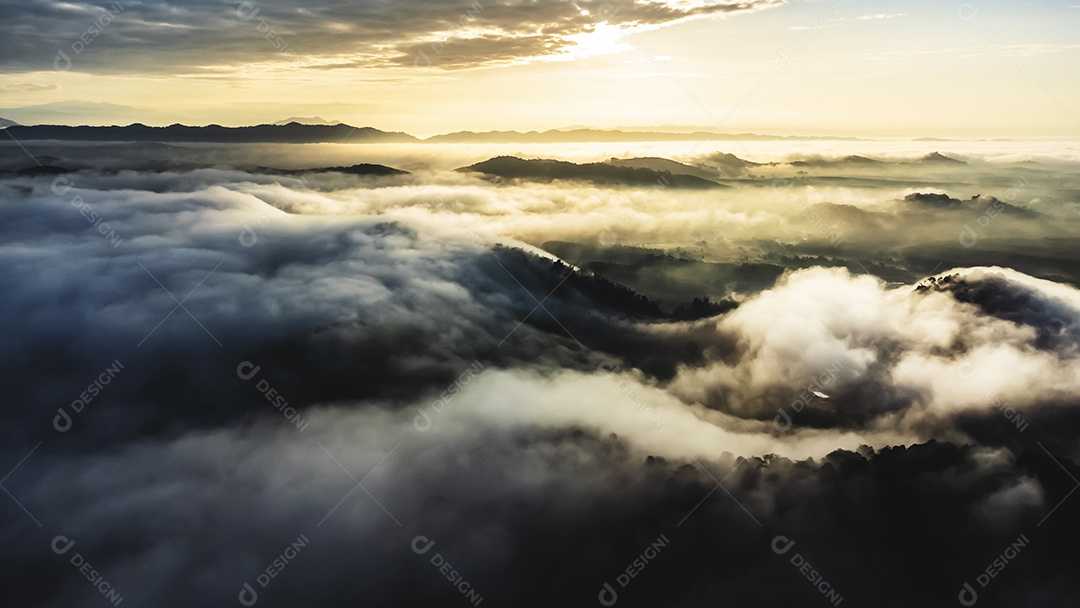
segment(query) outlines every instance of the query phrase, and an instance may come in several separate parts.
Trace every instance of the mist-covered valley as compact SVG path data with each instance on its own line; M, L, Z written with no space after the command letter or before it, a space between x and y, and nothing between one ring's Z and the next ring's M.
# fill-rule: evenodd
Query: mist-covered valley
M547 144L205 144L35 141L0 145L0 310L6 325L0 351L7 470L0 572L15 606L153 605L481 605L795 605L950 606L993 585L980 604L1067 606L1074 595L1080 415L1080 150L1074 142L846 140ZM97 578L71 565L76 551Z

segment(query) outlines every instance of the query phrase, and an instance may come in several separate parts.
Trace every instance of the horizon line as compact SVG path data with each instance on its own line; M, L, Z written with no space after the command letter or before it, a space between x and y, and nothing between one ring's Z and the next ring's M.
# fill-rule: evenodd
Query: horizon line
M0 131L5 131L9 128L45 128L54 127L76 129L100 129L140 127L150 129L164 129L176 127L192 129L216 128L225 129L247 129L261 127L283 128L293 126L320 129L345 129L375 131L392 135L403 135L413 138L417 142L379 142L384 143L422 143L437 138L457 135L466 136L505 135L539 136L549 134L568 134L584 131L626 135L645 134L656 136L667 135L674 136L672 140L650 140L654 141L696 141L689 136L701 134L735 139L740 136L777 139L871 141L955 141L959 142L1044 140L1065 141L1052 135L1033 135L1002 137L987 136L969 137L926 135L911 136L881 135L858 136L833 134L784 133L749 131L722 131L696 125L656 127L613 127L577 126L527 130L513 129L495 129L480 131L467 129L437 133L423 137L401 130L388 130L368 125L360 126L340 121L330 124L308 123L296 121L227 125L218 123L188 124L178 122L167 124L149 124L141 122L122 124L98 124L42 123L24 124L0 117L0 123L8 121L12 124L0 125ZM613 142L582 140L577 142L535 142L540 143L617 143ZM530 143L526 142L489 142L494 143ZM684 131L676 131L671 128L688 129ZM624 140L628 142L647 140ZM312 143L332 143L328 142L307 142Z

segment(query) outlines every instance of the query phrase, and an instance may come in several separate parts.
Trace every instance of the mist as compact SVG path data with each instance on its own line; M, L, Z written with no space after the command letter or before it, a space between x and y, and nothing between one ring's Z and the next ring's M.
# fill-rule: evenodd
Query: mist
M1076 478L1080 351L1076 153L1029 141L998 145L992 154L971 143L847 141L574 145L76 145L42 141L32 163L15 144L0 145L0 312L8 328L0 345L7 474L0 560L11 602L27 606L210 605L480 604L698 606L708 597L740 604L953 605L971 585L986 605L1066 605L1075 588ZM593 163L618 158L657 173L655 187L566 178L510 178L461 169L499 155ZM671 169L717 182L707 191L670 186ZM364 162L408 172L383 176L333 171ZM1003 574L989 588L980 581L997 558Z

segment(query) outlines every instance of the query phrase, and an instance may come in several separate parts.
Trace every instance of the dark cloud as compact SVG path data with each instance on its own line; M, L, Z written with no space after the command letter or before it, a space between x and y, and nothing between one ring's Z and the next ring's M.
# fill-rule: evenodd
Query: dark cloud
M247 2L196 1L179 3L156 0L148 2L61 2L5 3L9 34L0 45L7 72L56 69L98 72L187 72L302 56L306 67L421 65L450 68L517 62L559 54L573 45L572 37L590 32L600 22L627 28L664 25L691 18L759 10L778 5L783 1L665 3L661 2L571 2L558 1L493 3L440 0L422 3L397 1L325 2L314 5L285 1Z
M834 590L846 604L954 606L965 582L980 590L980 605L1007 606L1037 598L1043 606L1068 606L1077 583L1069 574L1079 564L1070 542L1077 532L1077 503L1063 502L1079 467L1044 453L1007 451L940 443L854 452L838 451L814 461L722 457L704 462L647 458L616 437L598 437L576 429L497 431L474 428L457 437L404 436L403 444L383 419L381 438L372 436L377 414L340 413L315 424L319 445L265 429L192 436L166 444L146 444L79 462L39 456L13 484L29 508L43 516L43 526L12 526L0 555L8 597L21 605L90 605L103 599L50 545L57 534L68 538L129 602L171 606L234 603L246 581L259 591L259 606L431 603L467 602L431 561L438 554L488 602L528 606L595 605L606 582L618 590L620 606L699 606L723 600L739 606L826 602L821 589ZM301 536L308 543L266 587L257 586L257 576ZM987 589L976 580L1019 538L1025 539ZM345 497L354 484L333 458L363 480L366 490ZM827 585L818 588L798 566L808 561ZM616 581L627 569L640 570L625 588ZM418 556L412 546L435 541L429 552ZM12 505L5 515L26 517ZM659 539L660 549L645 553Z
M704 345L675 344L640 327L636 320L664 321L668 315L632 292L519 250L474 242L466 235L431 241L430 233L376 218L326 222L285 213L250 195L224 188L221 184L261 178L237 171L199 170L188 173L80 173L19 179L35 186L3 209L4 281L12 288L0 301L1 310L25 321L23 329L0 348L0 362L21 370L0 381L17 404L11 414L27 422L29 428L8 427L5 433L23 443L54 437L53 414L75 401L97 374L117 360L126 366L95 410L125 422L89 430L81 439L103 442L224 423L266 409L264 396L237 379L237 365L247 360L266 369L262 374L298 409L325 402L371 399L405 402L445 387L469 366L593 370L614 356L659 376L673 376L676 362L697 360ZM91 426L76 415L75 427Z

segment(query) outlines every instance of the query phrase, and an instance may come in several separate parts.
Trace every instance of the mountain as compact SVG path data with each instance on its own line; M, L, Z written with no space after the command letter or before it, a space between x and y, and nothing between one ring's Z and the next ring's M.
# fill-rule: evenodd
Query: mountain
M0 117L0 130L12 126L19 126L19 124L11 120L4 118Z
M883 161L881 161L858 155L850 155L839 158L817 158L793 161L789 163L791 166L804 167L846 167L871 166L884 165Z
M670 173L674 175L687 175L709 180L713 179L718 176L715 171L704 168L688 165L664 158L656 157L638 157L640 158L622 159L612 158L604 162L611 165L619 167L639 168Z
M313 117L293 117L273 123L275 125L287 125L291 123L295 123L305 125L323 125L330 126L344 124L340 121L328 121L318 116Z
M219 125L199 126L187 126L176 124L165 127L152 127L137 123L126 126L82 126L78 127L51 125L9 127L9 134L19 140L116 141L245 143L256 142L304 143L342 142L347 139L353 143L385 143L418 142L417 138L402 132L386 132L370 127L353 127L345 124L331 125L303 125L295 122L284 125L263 125L239 127L224 127Z
M695 125L673 124L630 125L618 125L604 128L604 130L615 131L656 131L668 133L685 133L700 132L720 134L724 132L716 125ZM742 133L739 137L748 136L752 138L766 138L773 137L781 139L820 140L863 140L859 137L828 135L785 135L781 136L768 134ZM560 127L559 130L570 130L578 128L593 128L587 125L570 127Z
M942 193L925 193L918 192L906 195L903 199L905 203L937 209L958 209L964 207L963 202L959 200Z
M45 154L39 154L34 158L32 163L25 160L25 156L20 156L4 162L0 162L0 176L28 176L57 175L75 172L89 167L87 165L67 159Z
M397 175L405 175L409 172L382 165L364 163L356 165L329 167L318 167L306 169L280 169L265 167L258 167L254 170L259 173L274 175L299 175L315 173L324 173L335 172L356 175L390 176Z
M1025 219L1031 219L1039 217L1039 213L1030 209L1009 204L994 197L984 196L978 194L965 201L951 197L946 194L916 192L905 196L902 202L910 207L921 207L942 210L967 210L979 214L985 214L992 218L999 214Z
M337 172L351 175L384 177L388 176L407 175L409 172L382 165L363 163L349 166L318 167L301 169L283 169L268 167L259 167L244 169L249 172L267 175L305 175ZM36 157L36 164L16 163L0 164L0 177L56 175L76 172L89 167L56 157L43 155ZM189 164L179 165L171 162L166 168L153 162L130 166L129 170L150 172L166 170L188 171L204 168L213 168L214 165Z
M467 131L438 135L423 140L402 132L386 132L370 127L355 127L336 121L327 121L320 117L294 117L272 124L235 127L225 127L220 125L190 126L177 123L162 127L154 127L139 123L117 126L127 121L119 119L109 126L95 125L68 126L94 115L100 123L102 115L145 116L146 112L125 106L82 102L63 102L5 110L0 108L0 116L16 116L23 125L12 126L11 136L32 140L197 142L227 143L232 142L335 143L348 139L352 143L370 142L387 143L560 143L605 142L688 141L758 141L848 139L813 136L778 136L751 134L726 134L701 131L676 133L655 131L618 131L584 128L565 131L551 130L542 132L494 131L478 133ZM961 162L936 154L925 157L924 162ZM51 116L51 120L41 120L45 116Z
M751 141L856 139L852 138L805 136L776 136L747 133L739 134L726 134L702 131L674 133L673 132L604 130L583 128L570 130L550 130L542 132L495 131L481 132L463 131L429 137L424 141L435 143L560 143L670 141Z
M723 153L721 152L708 157L704 161L704 165L714 170L720 178L735 178L743 176L749 168L754 167L761 166L760 163L745 160L730 153Z
M294 117L272 124L232 127L218 125L190 126L176 123L161 127L148 126L142 123L127 124L131 116L146 117L147 112L118 104L79 102L59 103L0 110L0 116L16 116L22 124L12 125L10 134L19 139L40 140L188 142L227 143L232 142L335 143L348 139L352 143L571 143L594 142L697 141L755 141L853 139L812 136L778 136L751 134L725 134L705 131L681 132L603 130L587 128L538 132L492 131L479 133L467 131L436 135L423 140L402 132L386 132L370 127L354 127L338 121L328 121L320 117ZM69 126L80 122L96 122L105 124ZM160 114L151 117L153 122L165 122ZM939 162L928 157L924 162ZM108 116L116 116L111 125ZM708 171L704 166L697 170Z
M510 179L520 179L536 181L550 181L559 179L586 181L601 185L620 185L655 186L681 188L720 188L727 187L719 183L691 175L677 175L667 171L661 171L640 167L624 167L603 163L593 163L579 164L563 161L540 159L527 160L511 156L500 156L457 170L463 172L475 172Z
M919 163L934 164L950 164L959 165L968 164L964 161L951 158L937 152L933 152L923 157L918 161Z

